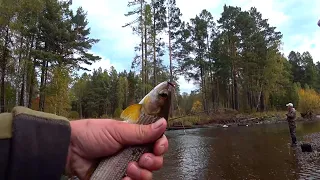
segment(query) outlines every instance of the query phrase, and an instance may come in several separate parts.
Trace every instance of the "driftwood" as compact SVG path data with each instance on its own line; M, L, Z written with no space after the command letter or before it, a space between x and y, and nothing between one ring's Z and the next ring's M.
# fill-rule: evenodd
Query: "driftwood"
M300 113L302 118L306 119L310 119L310 121L313 117L313 113L311 112L307 112L305 113Z

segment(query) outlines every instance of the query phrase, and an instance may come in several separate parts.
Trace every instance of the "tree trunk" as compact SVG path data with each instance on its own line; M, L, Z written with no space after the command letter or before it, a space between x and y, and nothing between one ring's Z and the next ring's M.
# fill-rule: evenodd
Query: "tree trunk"
M29 93L27 105L30 109L32 105L33 92L34 84L34 79L36 78L35 73L36 62L36 58L34 58L32 62L31 58L32 60L31 53L32 48L33 50L34 40L34 36L32 36L31 41L31 43L28 56L28 60L30 63L31 64L27 67L31 68L28 70L29 74L29 90L28 88Z
M233 102L234 96L232 84L230 85L228 85L229 93L228 98L229 96L229 101L228 108L233 108L234 107L234 103Z
M202 99L203 105L203 110L206 111L207 111L207 106L205 87L206 85L205 84L204 69L202 64L200 68L201 84Z
M233 74L234 78L233 80L234 90L234 108L235 110L239 110L238 94L237 81L236 72L237 71L233 70L234 76Z
M30 109L32 105L32 101L34 88L35 70L35 62L36 64L35 60L36 61L34 57L34 63L33 61L32 69L30 71L30 80L29 91L29 95L28 106Z
M218 78L216 78L216 85L217 83L216 90L217 90L216 95L216 99L217 105L216 103L216 108L219 108L220 104L220 88Z
M170 80L172 83L173 79L173 74L172 59L172 53L171 40L171 36L170 38L171 34L170 30L169 28L169 62L170 66L169 64L170 68L169 66L170 70ZM170 28L170 26L168 27Z
M144 96L146 95L148 90L147 91L148 75L147 60L147 56L148 58L147 53L147 28L146 23L144 23L145 27L144 25L144 35L145 41L144 46L145 50L144 54L145 52L144 56L145 55L144 61L145 65L144 63L145 73L144 71L145 78L143 95Z
M143 61L145 61L144 56L144 31L143 14L143 3L144 1L142 0L140 1L141 5L140 3L141 7L140 5L141 11L141 17L140 21L141 20L140 24L141 28L141 52L142 50L141 59L141 64L142 68L141 72L142 80L142 89L143 87L142 93L142 97L145 96L144 87L145 89L145 65L144 67L145 62Z
M170 23L168 26L168 30L169 46L169 64L170 78L170 82L173 82L173 74L172 59L172 54L171 39L171 34ZM174 103L173 98L171 98L171 102L172 106L171 105L170 110L169 117L173 117L174 108L173 103ZM168 19L170 18L169 16L169 12L168 15Z
M43 111L43 105L44 89L45 74L45 70L46 62L44 59L42 62L41 72L40 85L40 91L39 95L40 93L39 104L39 111Z
M18 77L16 82L17 86L17 90L18 88L18 84L20 84L20 96L18 98L18 104L16 105L23 106L23 94L24 84L23 77L24 79L23 68L24 68L22 58L23 38L21 35L20 40L20 47L19 45L20 50L18 58L18 62L17 73L19 75L22 74L22 81L18 75L19 78Z
M235 109L235 105L234 100L235 99L234 92L234 79L233 68L235 67L232 66L231 72L232 84L230 85L231 93L231 105L232 109Z
M260 112L264 112L265 110L265 94L262 90L260 97L260 106L259 104L260 108Z
M259 111L260 109L261 101L260 103L261 100L262 88L259 93L258 97L256 97L257 99L256 107L256 111Z
M247 93L246 91L247 99L247 104L250 110L251 110L252 105L251 104L251 95L248 87L247 89Z
M153 67L154 65L153 70L153 86L155 87L157 84L157 67L156 52L156 27L155 16L153 16ZM155 14L155 8L153 8L153 14Z
M7 47L9 43L9 29L7 26L6 28L5 43L3 47L2 55L1 70L1 87L0 104L0 113L6 112L5 111L5 83L6 69L6 65L9 52L8 51Z
M42 67L41 78L40 93L39 110L40 111L44 111L45 103L45 93L47 77L48 61L44 60L43 59Z
M26 99L27 101L26 93L27 87L26 89L27 82L26 84L27 79L26 75L27 71L26 73L27 63L25 62L23 63L22 72L22 81L20 95L20 106L26 106Z
M33 63L31 59L31 51L33 47L34 36L32 36L31 39L29 37L27 44L28 49L27 50L27 56L26 54L27 59L24 64L25 64L24 69L25 67L24 74L24 80L25 85L24 92L23 97L24 95L24 101L23 103L25 107L28 107L29 105L29 98L31 95L29 93L30 85L30 81L29 79L31 78L30 73L32 71Z
M23 69L23 74L21 87L20 94L20 100L19 105L22 106L24 105L24 91L25 87L24 89L25 85L25 81L24 77L25 79L24 73L25 73Z
M237 67L236 60L237 55L235 43L232 43L233 55L232 64L233 68L232 70L233 76L233 80L234 96L234 108L235 110L239 110L239 106L238 89L237 74L236 65Z
M79 109L80 119L84 118L83 117L82 108L82 97L79 102Z
M203 67L204 74L203 79L204 96L204 107L207 114L208 114L208 106L207 95L207 91L206 78L205 71Z
M210 74L211 84L210 82L211 86L211 92L212 104L212 108L215 109L216 100L215 93L214 93L216 89L215 84L214 77L213 76L212 69Z

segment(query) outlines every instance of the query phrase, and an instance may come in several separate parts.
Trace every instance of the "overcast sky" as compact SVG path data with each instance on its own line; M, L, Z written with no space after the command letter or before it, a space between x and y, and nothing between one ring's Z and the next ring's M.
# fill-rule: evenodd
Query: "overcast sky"
M301 52L305 51L309 51L313 57L315 62L320 61L320 27L317 26L317 22L320 17L320 0L270 0L266 1L254 0L191 0L176 0L178 6L183 14L182 19L186 21L194 17L201 12L201 10L206 9L211 12L215 19L219 18L222 12L224 4L241 7L243 10L247 10L251 7L256 7L258 11L262 13L262 17L269 19L269 23L283 33L283 51L287 57L288 53L292 50ZM139 37L133 36L130 28L120 27L131 20L123 15L128 11L127 4L128 0L73 0L73 9L82 6L88 14L89 27L91 28L91 37L100 39L99 43L95 45L91 51L95 54L101 56L102 60L90 66L89 69L96 69L100 67L103 69L109 69L112 64L117 70L121 71L125 69L129 70L134 56L134 47L139 41ZM182 92L189 92L196 88L191 82L187 83L182 76L179 81L180 87ZM166 58L164 61L168 61Z

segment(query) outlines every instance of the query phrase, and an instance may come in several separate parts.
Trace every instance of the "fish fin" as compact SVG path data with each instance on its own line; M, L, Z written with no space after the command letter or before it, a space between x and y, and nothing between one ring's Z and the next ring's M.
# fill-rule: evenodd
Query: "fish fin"
M124 110L123 110L120 116L120 118L129 122L133 122L133 123L137 122L140 116L142 105L140 104L133 104L129 106Z

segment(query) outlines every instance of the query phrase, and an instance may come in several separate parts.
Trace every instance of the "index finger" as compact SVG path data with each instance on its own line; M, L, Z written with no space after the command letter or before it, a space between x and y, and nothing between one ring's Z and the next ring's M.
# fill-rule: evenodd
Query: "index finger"
M168 151L168 146L169 146L167 137L164 134L162 137L155 142L154 147L154 154L157 156L162 156L164 154Z

